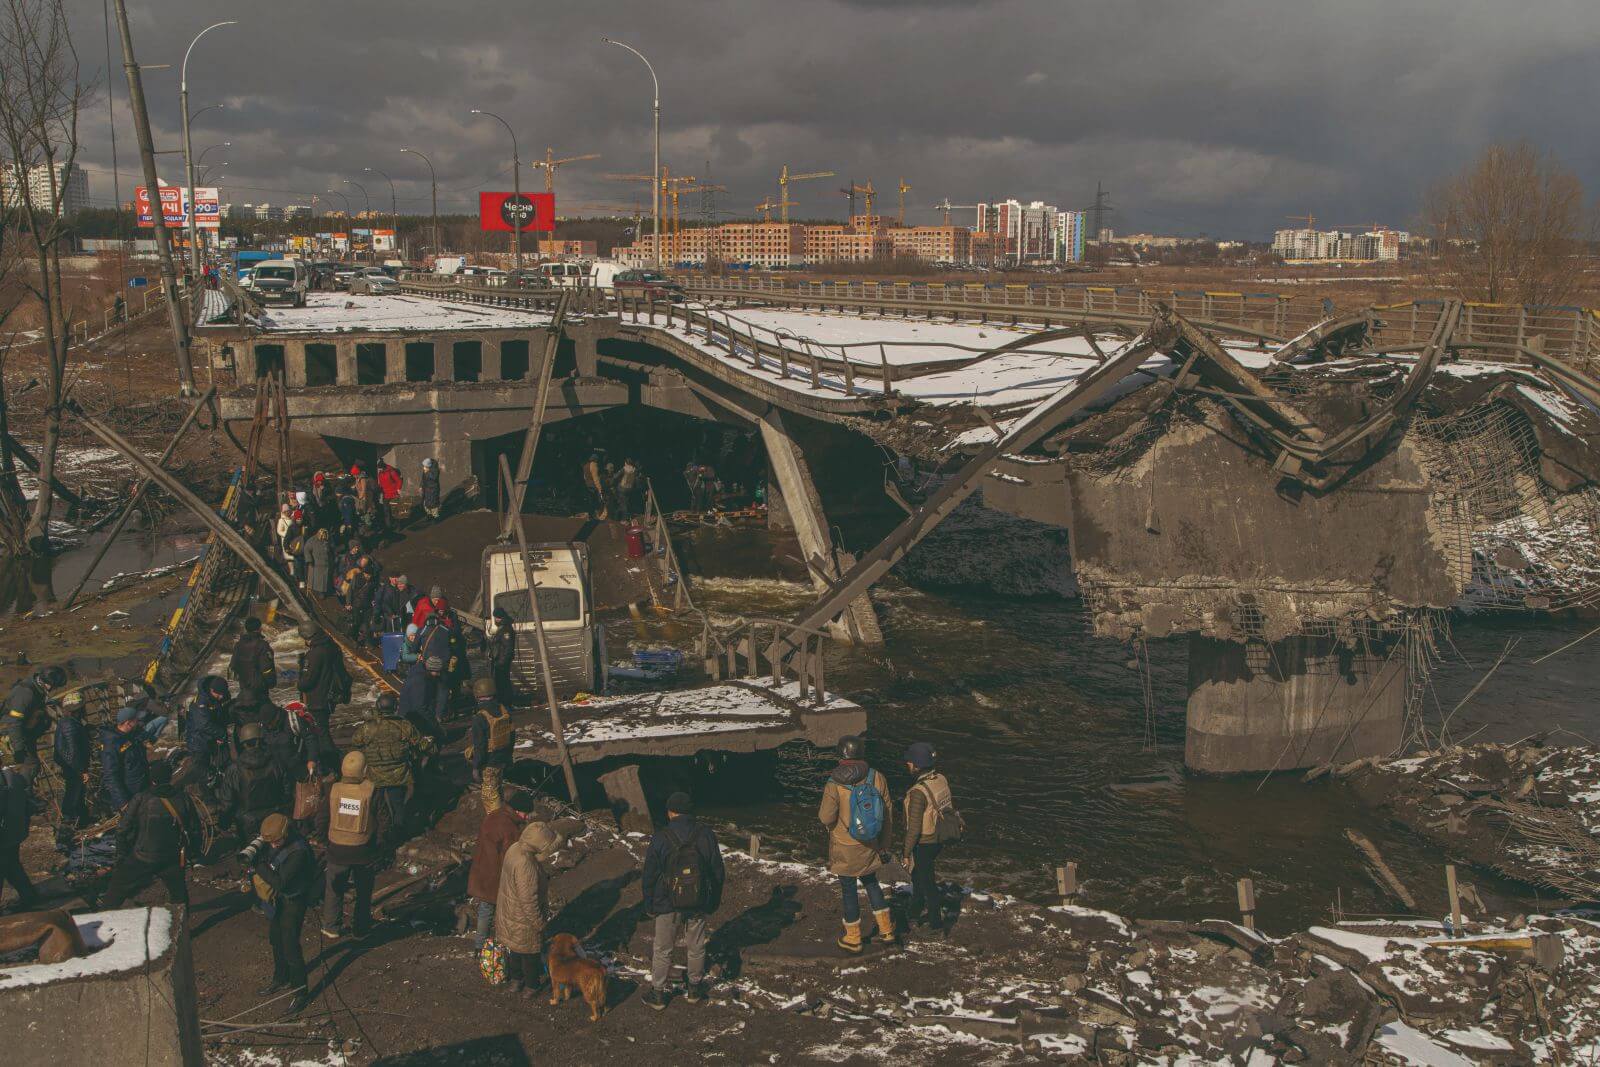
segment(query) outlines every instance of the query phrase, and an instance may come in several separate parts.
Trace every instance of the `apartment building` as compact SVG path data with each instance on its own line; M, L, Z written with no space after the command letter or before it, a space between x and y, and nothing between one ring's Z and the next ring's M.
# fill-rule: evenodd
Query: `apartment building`
M1026 203L1012 199L978 205L977 232L997 235L1005 261L1017 264L1072 261L1065 256L1068 251L1076 251L1076 259L1082 259L1083 212L1067 212L1041 201ZM1062 215L1076 216L1065 223L1060 219Z
M911 257L930 262L963 263L972 261L972 232L965 227L951 226L921 226L917 227L892 227L886 231L890 242L892 255Z
M20 166L12 164L0 168L0 192L6 204L15 205L24 203L23 187L26 186L27 196L37 210L45 210L52 202L52 175L54 179L54 193L60 197L60 215L73 214L90 206L87 173L74 162L70 167L64 163L54 165L40 164L28 167L25 174Z

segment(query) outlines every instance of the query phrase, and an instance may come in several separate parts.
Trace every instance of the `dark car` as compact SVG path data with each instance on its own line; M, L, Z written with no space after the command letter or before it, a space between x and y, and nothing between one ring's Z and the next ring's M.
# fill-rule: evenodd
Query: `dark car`
M617 274L613 281L613 287L619 296L677 302L685 300L685 290L681 284L657 272L646 270L627 270Z
M553 287L548 277L539 268L521 268L510 272L506 277L505 286L511 288L529 290L547 290Z

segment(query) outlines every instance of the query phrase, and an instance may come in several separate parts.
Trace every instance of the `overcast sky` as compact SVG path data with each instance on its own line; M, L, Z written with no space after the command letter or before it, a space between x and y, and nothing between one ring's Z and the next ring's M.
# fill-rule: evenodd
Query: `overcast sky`
M742 215L776 189L780 166L839 175L791 185L797 216L842 216L844 179L872 180L891 214L897 179L909 181L908 221L937 222L936 203L1019 198L1078 208L1092 203L1097 180L1110 190L1115 229L1260 238L1306 211L1332 226L1413 223L1424 188L1496 139L1526 136L1576 169L1591 194L1600 189L1600 144L1593 104L1600 96L1600 2L1584 0L597 0L561 3L531 0L128 0L139 62L174 66L144 74L159 148L178 147L178 65L193 34L218 19L239 19L202 40L189 65L191 109L224 102L195 123L195 148L231 140L206 160L226 159L224 200L301 204L328 190L355 179L387 210L390 187L370 166L394 179L401 210L427 211L427 168L398 149L409 144L430 155L439 174L440 210L474 210L479 189L510 189L509 137L497 122L467 113L475 107L501 112L516 130L524 159L597 153L603 158L557 171L558 211L595 214L588 205L650 203L645 185L606 181L602 174L650 169L650 76L641 62L600 37L624 39L648 54L662 82L663 158L674 173L706 174L729 188L718 207ZM107 79L102 0L68 0L84 71L113 89L123 200L139 166L119 55ZM84 118L82 155L96 202L112 202L110 123L103 93ZM543 173L523 167L523 189L543 190ZM178 156L164 156L162 178L179 182Z

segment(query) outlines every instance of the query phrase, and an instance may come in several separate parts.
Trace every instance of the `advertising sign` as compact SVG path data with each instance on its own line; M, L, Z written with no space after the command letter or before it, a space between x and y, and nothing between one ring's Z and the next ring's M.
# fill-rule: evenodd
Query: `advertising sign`
M169 229L182 229L188 226L187 206L188 200L186 188L162 184L159 189L164 226ZM197 228L215 230L220 229L220 206L218 189L214 187L195 187L196 223ZM148 189L139 185L135 191L135 203L137 214L137 224L141 227L153 227Z
M396 235L393 229L375 229L372 234L372 246L375 251L393 251L396 246Z
M509 192L480 192L480 230L485 231L514 232L553 232L555 216L553 193L524 193L519 196Z

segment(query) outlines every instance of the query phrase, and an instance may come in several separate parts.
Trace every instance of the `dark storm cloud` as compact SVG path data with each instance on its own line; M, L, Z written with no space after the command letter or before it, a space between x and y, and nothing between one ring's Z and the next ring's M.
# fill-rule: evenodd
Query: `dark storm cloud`
M912 219L934 220L939 199L965 204L1011 196L1083 207L1101 180L1112 191L1117 228L1262 237L1291 213L1313 212L1331 224L1411 223L1423 189L1492 139L1527 135L1570 162L1593 190L1600 164L1589 114L1600 80L1592 52L1600 11L1592 2L1489 3L1484 0L1209 0L838 0L540 3L533 0L277 0L129 0L140 62L178 64L191 35L214 20L239 19L203 40L189 66L192 107L225 101L196 125L195 146L230 140L224 195L234 201L303 202L331 187L361 197L342 181L353 178L386 208L389 185L365 166L393 177L403 210L427 204L426 168L398 148L410 144L429 154L439 170L441 207L467 209L480 187L509 188L509 148L503 128L469 109L498 110L516 127L524 159L600 152L604 158L558 172L562 204L649 202L645 186L605 181L603 173L649 170L649 76L643 64L599 38L610 34L647 52L663 84L663 157L675 173L711 173L739 214L775 190L778 169L836 171L839 178L792 185L800 215L842 214L841 184L872 179L892 212L897 178L911 183ZM110 199L110 151L104 98L85 116L85 155L96 196ZM146 74L158 141L177 146L177 69ZM105 66L101 2L69 0L86 71ZM119 64L112 69L124 198L137 164ZM524 188L543 188L543 175L524 166Z

